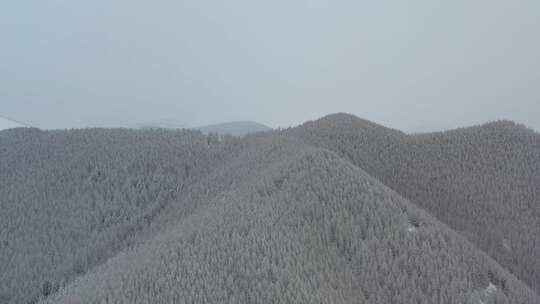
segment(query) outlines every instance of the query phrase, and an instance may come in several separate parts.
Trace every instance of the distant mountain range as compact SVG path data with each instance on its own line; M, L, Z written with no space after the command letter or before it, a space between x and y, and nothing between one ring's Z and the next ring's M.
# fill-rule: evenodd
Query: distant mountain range
M143 123L134 125L134 128L139 129L191 129L200 130L203 134L216 133L219 135L230 135L240 137L250 134L259 132L272 130L271 128L260 123L249 121L245 121L229 122L197 127L189 127L188 125L179 123L173 120L161 120L157 122Z
M193 128L201 131L205 134L214 133L221 135L229 134L235 136L242 137L249 134L266 131L271 131L272 128L256 122L246 121L241 122L232 122L210 125Z
M180 123L174 120L168 119L161 119L161 120L153 122L140 123L132 125L133 128L138 129L153 129L157 128L172 129L182 129L187 128L189 127L185 124Z

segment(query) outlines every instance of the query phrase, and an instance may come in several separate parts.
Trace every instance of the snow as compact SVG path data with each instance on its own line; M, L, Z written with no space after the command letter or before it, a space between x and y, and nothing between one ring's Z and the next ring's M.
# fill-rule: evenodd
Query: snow
M484 289L483 293L483 297L484 299L488 299L497 289L496 285L490 282L488 286ZM487 303L482 300L483 299L479 299L479 304L485 304Z
M511 251L512 249L510 243L507 239L504 239L502 243L503 248L508 251Z
M410 225L407 229L408 232L415 232L419 229L417 227Z
M494 284L490 282L488 286L485 290L485 294L488 295L489 295L495 292L497 288Z

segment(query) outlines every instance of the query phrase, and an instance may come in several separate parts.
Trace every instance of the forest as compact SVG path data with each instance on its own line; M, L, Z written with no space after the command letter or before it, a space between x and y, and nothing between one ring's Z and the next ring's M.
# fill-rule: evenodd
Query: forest
M347 114L335 114L291 128L266 131L239 137L204 134L196 130L131 129L80 129L47 131L31 128L0 130L0 303L381 303L540 303L540 133L506 120L429 134L408 134Z

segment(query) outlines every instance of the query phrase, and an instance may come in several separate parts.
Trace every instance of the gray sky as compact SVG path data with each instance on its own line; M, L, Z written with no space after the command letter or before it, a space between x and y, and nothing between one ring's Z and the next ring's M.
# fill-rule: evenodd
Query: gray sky
M467 125L502 118L512 119L540 130L540 0L499 0L339 1L335 0L261 1L246 0L128 1L21 0L3 2L0 7L0 114L44 128L96 126L116 126L164 119L175 120L187 125L199 125L232 120L255 120L273 127L293 125L334 112L347 112L393 127L410 130L422 127Z

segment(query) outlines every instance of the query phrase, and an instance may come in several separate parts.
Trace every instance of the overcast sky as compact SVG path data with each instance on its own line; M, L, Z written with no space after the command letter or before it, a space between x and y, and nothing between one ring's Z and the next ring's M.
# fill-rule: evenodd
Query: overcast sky
M253 120L275 127L293 125L331 113L346 112L392 127L408 130L469 125L502 118L512 119L540 130L540 0L447 0L391 1L285 0L257 1L249 0L131 1L19 0L0 3L0 114L43 128L98 126L118 126L166 119L193 126L226 121Z

